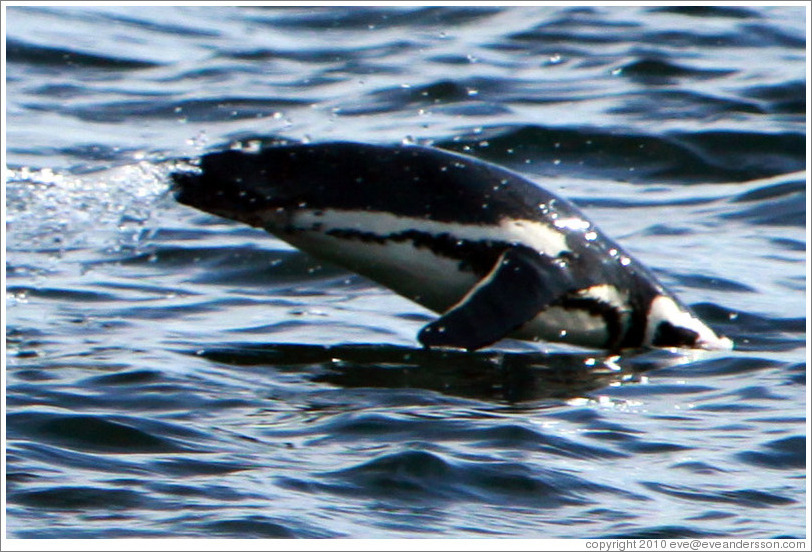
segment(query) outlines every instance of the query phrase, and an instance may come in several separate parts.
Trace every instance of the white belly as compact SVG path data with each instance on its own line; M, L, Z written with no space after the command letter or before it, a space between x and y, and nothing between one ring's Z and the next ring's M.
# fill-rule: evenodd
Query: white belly
M544 310L510 336L522 340L565 342L588 347L603 347L609 338L604 318L599 315L593 315L583 310L569 310L555 306Z
M412 241L380 243L356 240L350 241L313 231L299 231L292 235L280 236L288 243L317 257L347 268L383 285L401 295L436 312L441 313L460 300L478 281L473 273L459 271L459 261L437 256L425 247L415 247Z
M288 243L321 259L335 263L381 284L399 294L438 313L443 313L462 299L481 279L472 273L459 271L460 261L436 255L428 247L418 247L409 239L379 241L375 239L347 238L327 234L328 229L365 231L374 236L390 236L394 233L408 229L416 222L378 213L348 213L336 211L314 212L305 210L296 212L292 219L282 220L297 228L293 233L275 232L266 216L266 228ZM517 339L566 342L589 347L603 347L608 338L605 320L601 316L584 310L549 307L510 335ZM563 234L551 227L537 223L518 221L496 227L458 226L455 235L460 234L469 239L498 239L508 242L530 243L534 248L556 255L566 248ZM440 234L448 228L438 223L419 221L420 225ZM599 285L587 294L605 295Z

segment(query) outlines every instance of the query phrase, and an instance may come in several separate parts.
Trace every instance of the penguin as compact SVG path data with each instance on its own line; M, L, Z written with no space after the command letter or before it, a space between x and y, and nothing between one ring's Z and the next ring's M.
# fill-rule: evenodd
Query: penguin
M171 173L176 201L199 210L261 228L305 252L362 275L441 315L421 329L417 337L424 347L478 350L504 338L565 343L582 347L615 351L643 347L732 349L732 341L717 334L660 284L651 272L607 236L573 204L509 170L472 157L435 148L413 145L384 146L345 142L266 146L255 151L230 149L203 154L197 167Z

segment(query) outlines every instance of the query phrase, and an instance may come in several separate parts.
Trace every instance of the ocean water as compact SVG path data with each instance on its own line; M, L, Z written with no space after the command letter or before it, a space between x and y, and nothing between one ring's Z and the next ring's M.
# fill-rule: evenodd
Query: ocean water
M174 7L53 7L6 8L6 415L7 537L14 538L218 537L267 538L521 537L526 538L686 537L804 538L807 530L806 109L806 11L800 7ZM603 352L507 341L473 354L424 352L414 337L433 314L355 275L306 256L265 233L179 206L169 193L168 172L208 150L270 140L319 141L342 139L387 144L414 142L454 150L502 164L571 199L736 346L733 352L633 351L612 358Z

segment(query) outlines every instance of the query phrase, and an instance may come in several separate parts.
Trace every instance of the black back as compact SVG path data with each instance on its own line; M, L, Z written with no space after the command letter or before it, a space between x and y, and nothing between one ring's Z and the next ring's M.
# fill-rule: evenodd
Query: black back
M465 156L436 149L417 146L381 146L342 142L269 147L255 153L233 150L205 154L201 160L202 175L192 177L187 173L172 174L177 185L177 200L207 211L206 207L250 209L276 207L381 211L401 216L464 224L497 224L504 216L536 221L542 213L541 207L553 201L561 216L583 216L570 204L503 168Z

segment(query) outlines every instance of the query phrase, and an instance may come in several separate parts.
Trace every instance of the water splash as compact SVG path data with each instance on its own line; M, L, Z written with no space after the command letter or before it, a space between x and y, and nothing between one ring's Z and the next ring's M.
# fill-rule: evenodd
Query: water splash
M149 231L148 222L168 198L168 174L184 161L175 161L156 164L148 161L82 175L64 174L48 169L32 169L27 167L6 170L7 194L7 211L6 226L8 251L36 253L61 259L66 253L88 247L110 252L137 249Z

